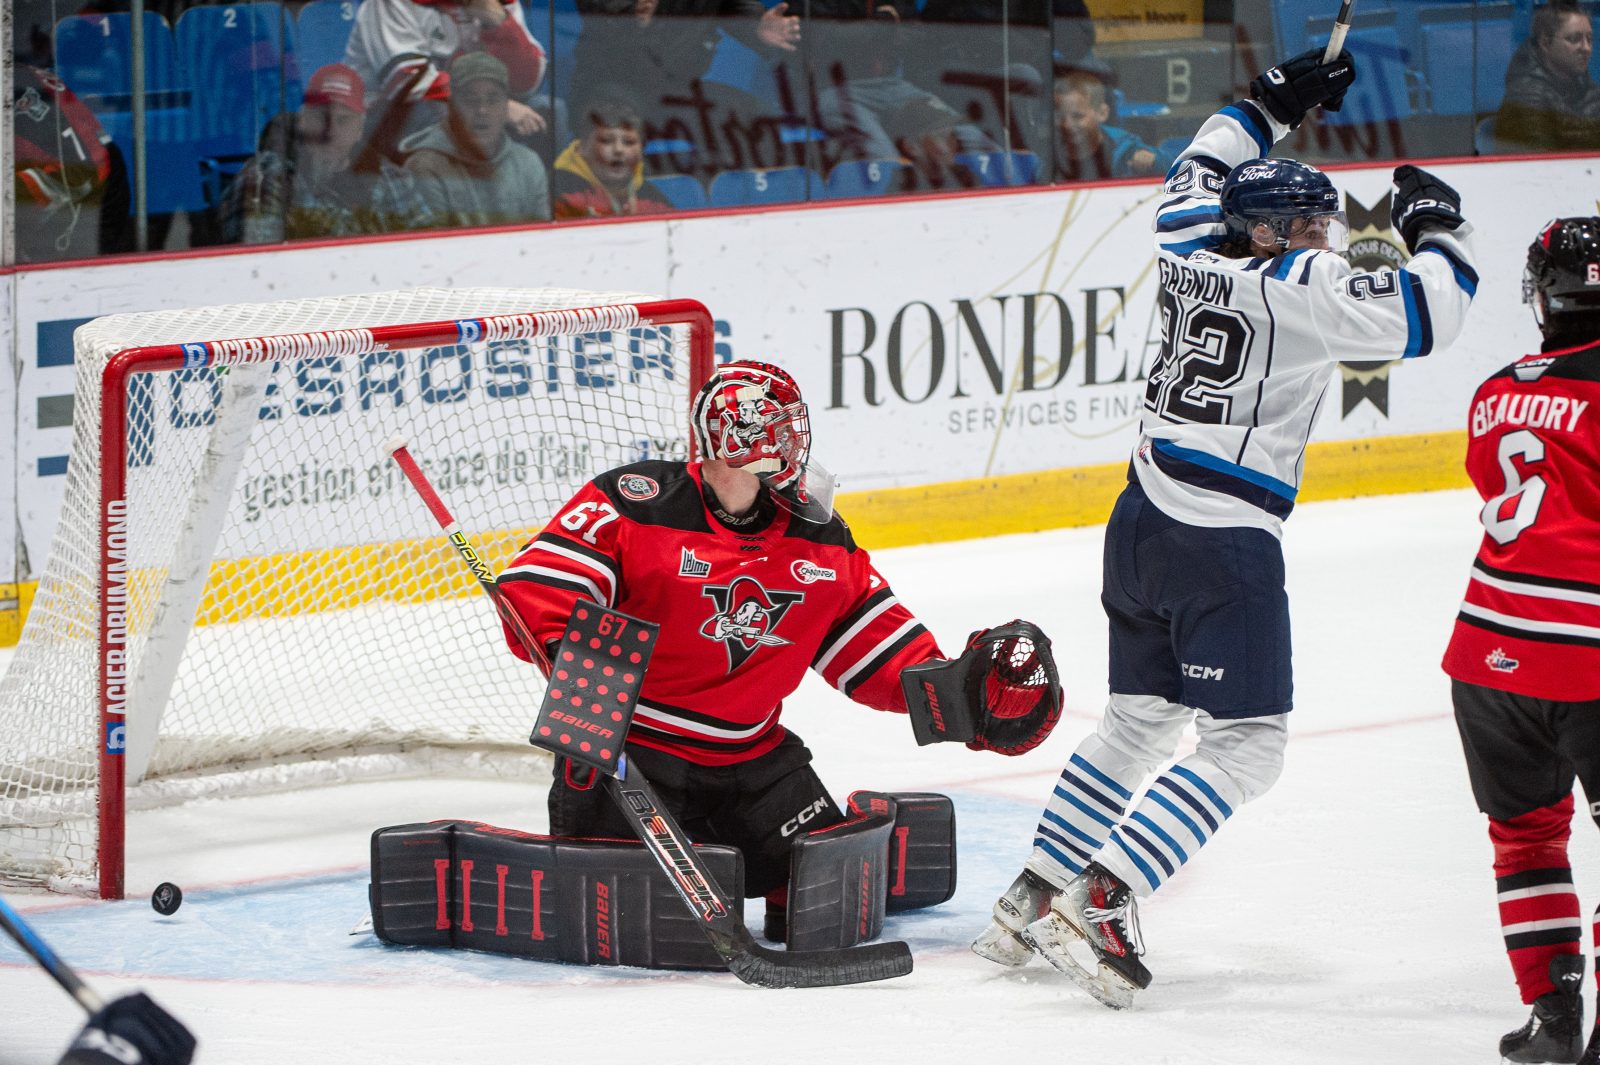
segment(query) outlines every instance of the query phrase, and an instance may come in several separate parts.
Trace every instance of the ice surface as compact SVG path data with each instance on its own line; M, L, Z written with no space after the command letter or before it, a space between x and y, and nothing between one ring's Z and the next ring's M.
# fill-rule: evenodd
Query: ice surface
M864 987L776 992L745 987L729 975L572 968L476 954L388 948L349 931L364 914L366 844L374 826L457 816L543 830L543 789L526 783L436 780L372 783L136 813L130 827L129 900L119 904L8 894L59 952L105 994L143 986L193 1027L206 1063L703 1062L1043 1065L1047 1063L1493 1063L1496 1038L1525 1018L1501 947L1484 822L1473 806L1449 709L1448 685L1438 666L1477 540L1473 494L1450 492L1301 506L1286 531L1297 679L1287 771L1275 789L1246 809L1141 912L1155 982L1128 1013L1108 1012L1040 963L1008 973L966 949L1025 854L1037 814L1067 754L1094 722L1105 693L1105 632L1098 597L1101 528L884 551L876 559L901 596L951 649L972 629L1023 615L1052 634L1068 694L1068 716L1047 744L1019 760L913 743L905 719L856 708L813 677L791 701L784 720L807 739L836 798L856 788L947 791L958 805L960 889L948 905L888 919L887 933L912 944L917 970L907 978ZM70 1000L8 944L0 944L0 1065L51 1063L80 1021ZM1581 897L1592 908L1600 891L1600 838L1580 816L1572 853ZM186 901L171 918L153 912L147 896L164 879L182 885Z

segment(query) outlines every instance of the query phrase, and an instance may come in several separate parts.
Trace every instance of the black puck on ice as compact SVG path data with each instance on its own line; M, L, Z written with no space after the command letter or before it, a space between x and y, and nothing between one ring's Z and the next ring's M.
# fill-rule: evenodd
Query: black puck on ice
M183 896L181 889L176 885L169 882L162 882L154 891L151 897L151 905L158 912L164 915L170 915L176 912L181 905Z

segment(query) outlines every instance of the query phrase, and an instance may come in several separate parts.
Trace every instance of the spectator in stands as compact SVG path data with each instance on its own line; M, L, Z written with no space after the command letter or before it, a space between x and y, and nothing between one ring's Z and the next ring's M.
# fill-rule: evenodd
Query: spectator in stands
M263 132L260 147L225 193L221 210L223 239L251 244L288 240L378 233L426 227L431 221L430 212L410 176L386 160L376 161L372 171L358 172L352 167L353 153L361 138L365 111L363 80L345 64L331 64L318 69L309 80L300 112L276 115Z
M1514 53L1506 75L1506 91L1495 122L1495 140L1520 147L1544 150L1600 150L1600 88L1587 72L1593 48L1591 17L1573 0L1553 0L1534 11L1531 36Z
M626 103L595 98L580 122L581 138L572 142L556 160L553 182L554 216L559 219L652 214L673 210L665 195L644 177L642 120L636 111Z
M507 111L512 134L526 139L545 129L549 120L532 105L541 101L534 93L545 75L546 51L529 33L519 0L366 0L358 7L343 61L361 76L367 88L367 101L380 121L399 110L402 120L396 124L411 132L441 120L449 91L448 64L457 55L482 50L504 63L511 97Z
M1111 116L1106 83L1094 74L1081 71L1056 79L1053 94L1056 121L1055 178L1062 181L1084 181L1165 173L1173 160L1170 156L1163 156L1128 130L1105 124Z
M722 32L773 61L797 50L800 42L800 19L788 14L786 2L766 9L760 0L576 0L584 21L573 54L573 75L568 97L571 113L583 116L597 99L623 94L640 110L645 139L683 140L693 146L692 158L676 160L676 169L708 177L721 170L782 164L781 105L720 82L705 81Z
M1083 0L925 0L920 11L922 45L907 59L914 68L913 81L970 115L989 138L1008 144L1011 149L1032 151L1046 161L1052 153L1053 125L1049 105L1050 76L1103 66L1090 54L1095 40L1094 22Z
M451 91L445 120L405 141L401 149L408 153L404 168L414 176L424 200L441 225L476 226L547 220L550 216L548 177L543 163L534 151L508 137L509 77L504 62L484 52L471 52L456 57L449 66Z
M911 83L903 75L901 25L917 19L916 0L868 0L864 8L859 0L810 0L807 42L818 117L824 129L841 144L843 159L874 160L908 159L914 164L913 181L940 187L960 178L952 160L958 151L994 151L998 146L936 95Z
M15 251L17 261L25 263L88 257L133 249L134 241L129 209L130 185L122 156L91 111L51 71L18 62L12 80L14 131Z

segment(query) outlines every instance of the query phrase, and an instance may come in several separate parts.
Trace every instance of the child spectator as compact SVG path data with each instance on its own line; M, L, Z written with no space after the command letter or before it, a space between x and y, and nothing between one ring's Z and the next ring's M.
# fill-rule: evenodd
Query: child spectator
M1105 124L1111 115L1105 82L1091 73L1078 72L1056 79L1054 86L1054 103L1056 119L1056 179L1062 181L1083 181L1164 173L1172 162L1172 158L1164 158L1130 131Z
M277 115L263 132L261 146L225 193L221 210L224 240L251 244L320 237L347 236L419 228L431 223L430 213L409 176L385 161L372 173L354 173L351 158L361 137L365 111L363 79L345 64L332 64L319 68L310 78L300 112Z
M476 226L547 220L550 216L548 179L544 164L532 150L508 137L509 80L505 63L482 51L457 56L449 66L451 91L445 120L405 141L401 148L409 153L404 168L415 177L419 192L441 225Z
M556 160L553 182L554 216L558 219L653 214L672 210L671 204L655 185L643 178L643 123L637 112L625 103L596 99L582 120L582 137L572 142Z
M1600 150L1600 86L1589 76L1588 67L1593 48L1593 32L1589 15L1573 0L1553 0L1534 11L1531 36L1514 53L1506 73L1506 90L1495 124L1495 140L1535 150Z

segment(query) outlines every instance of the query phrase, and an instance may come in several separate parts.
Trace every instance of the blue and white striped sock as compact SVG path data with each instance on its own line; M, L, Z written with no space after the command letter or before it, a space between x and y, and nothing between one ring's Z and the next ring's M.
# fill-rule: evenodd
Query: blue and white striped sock
M1131 803L1133 789L1142 782L1147 772L1108 747L1093 734L1080 743L1057 782L1036 829L1033 854L1028 864L1036 872L1061 886L1082 871L1096 857Z
M1137 807L1113 833L1099 860L1143 897L1152 894L1209 841L1244 800L1237 786L1209 759L1192 754L1166 769L1147 789Z

